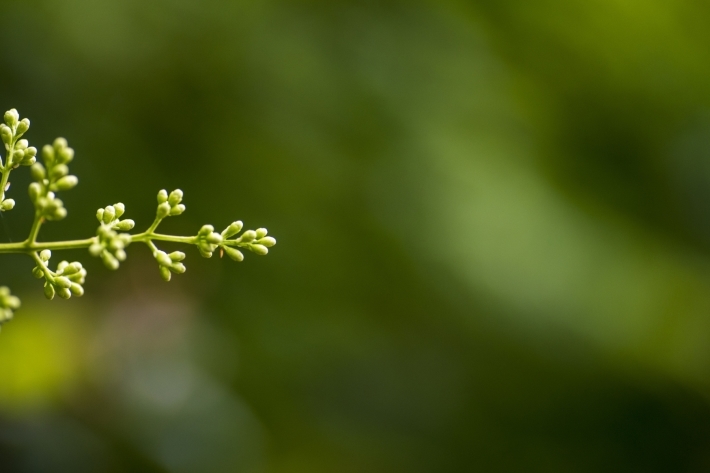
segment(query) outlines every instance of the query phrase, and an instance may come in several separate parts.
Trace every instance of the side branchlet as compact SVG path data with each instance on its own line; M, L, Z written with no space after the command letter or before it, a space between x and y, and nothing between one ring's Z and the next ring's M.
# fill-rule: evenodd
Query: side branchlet
M4 114L5 123L0 125L0 135L6 151L4 162L0 156L0 213L15 208L15 201L6 197L10 173L20 166L31 166L31 175L34 181L29 185L29 195L35 210L35 217L27 239L21 242L0 244L0 253L24 253L33 258L35 264L32 274L38 279L44 279L44 294L49 300L57 296L66 299L83 296L83 286L87 272L80 262L61 261L53 271L50 264L52 251L87 248L92 256L99 257L107 268L116 270L127 257L126 248L132 243L145 243L158 264L159 274L167 282L175 274L185 273L185 253L178 251L167 253L159 249L154 242L162 241L195 245L203 257L210 258L218 249L222 257L225 253L235 261L243 261L243 250L264 256L277 242L264 228L243 231L242 221L236 221L219 233L210 225L203 225L195 236L178 236L156 233L157 229L164 219L182 214L187 209L183 203L183 192L177 189L169 193L165 190L158 192L156 216L152 224L142 233L128 233L136 226L132 219L122 219L126 209L124 204L118 203L98 209L96 215L99 225L95 236L86 239L54 242L38 242L37 237L44 222L61 220L67 216L67 211L57 193L70 190L78 184L78 178L70 174L68 165L74 159L74 151L64 138L57 138L52 145L44 145L41 153L42 163L37 162L37 149L31 146L23 136L29 129L29 119L21 119L17 110L13 109ZM20 305L20 299L11 294L9 288L2 286L0 290L0 326L11 318Z

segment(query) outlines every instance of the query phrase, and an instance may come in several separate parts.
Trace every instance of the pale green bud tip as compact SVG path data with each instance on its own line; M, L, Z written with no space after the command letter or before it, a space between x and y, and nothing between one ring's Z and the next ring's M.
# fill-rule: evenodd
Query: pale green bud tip
M166 282L170 281L171 277L171 271L165 266L159 266L161 278L162 277Z
M78 180L77 176L71 175L67 175L58 180L55 184L54 188L59 191L63 191L70 190L78 184Z
M34 163L36 164L33 164L30 170L32 176L35 181L42 181L46 176L46 171L43 165L39 163Z
M170 204L166 201L164 201L158 206L156 216L160 219L164 218L170 214L171 208Z
M135 227L135 223L133 220L129 219L125 219L118 223L115 228L121 231L128 231Z
M112 222L114 220L116 213L115 208L110 205L105 208L102 216L102 220L104 224L108 224Z
M125 205L122 203L117 203L113 205L114 208L116 213L116 217L121 217L125 212Z
M15 205L15 201L12 199L7 199L0 203L0 211L7 211L13 209Z
M50 250L46 249L40 252L40 257L44 262L48 261L51 257L52 254Z
M168 198L168 194L166 190L162 189L164 190L159 191L158 195L157 196L158 204L163 204L161 203L167 202Z
M67 147L68 143L66 139L62 137L57 137L53 143L54 148L57 149L62 149Z
M256 230L256 238L260 238L259 239L264 237L268 234L268 230L264 228L260 228Z
M184 252L178 251L176 251L169 254L171 261L175 262L179 262L184 260L186 256Z
M243 242L250 242L256 239L256 232L252 230L248 230L243 233L239 240Z
M235 235L240 232L243 227L243 223L240 221L236 221L231 224L221 233L224 238L228 238Z
M265 237L258 240L257 243L262 245L268 248L276 245L276 239L272 237Z
M52 285L48 282L46 282L44 286L44 293L47 299L51 300L54 298L55 294L55 290L53 285Z
M171 207L176 205L180 203L182 201L183 195L183 191L179 189L175 189L177 190L172 191L169 196L168 201L170 203Z
M14 108L4 113L4 119L7 125L12 127L16 125L19 119L19 114L17 110Z
M224 250L231 259L235 261L240 262L244 260L244 256L243 255L240 251L236 249L231 247L226 246L225 245Z
M20 121L20 122L17 127L17 133L20 134L24 134L30 127L30 123L29 119L25 118Z
M268 254L268 248L260 244L254 244L249 247L255 254L260 255L264 255Z

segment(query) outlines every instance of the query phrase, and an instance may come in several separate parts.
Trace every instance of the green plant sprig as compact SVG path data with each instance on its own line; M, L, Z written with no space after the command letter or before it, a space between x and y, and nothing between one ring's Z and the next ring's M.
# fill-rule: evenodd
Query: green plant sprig
M203 225L195 236L178 236L155 233L164 219L182 214L186 208L182 202L184 193L178 189L168 193L165 189L158 192L156 217L151 225L141 233L129 234L136 224L132 219L122 219L126 209L123 203L118 203L99 209L96 215L99 225L95 236L85 239L48 242L37 241L40 229L45 222L62 220L68 213L56 193L70 190L78 184L78 177L69 174L68 164L74 159L74 152L63 138L57 138L52 145L44 145L41 154L43 164L37 162L37 150L21 137L29 130L30 122L25 118L20 120L17 110L13 109L4 114L5 123L0 125L0 135L6 151L5 161L0 156L0 213L15 208L15 201L6 197L10 173L20 166L29 166L34 181L29 185L29 195L35 209L34 220L28 236L24 241L15 243L0 243L0 253L23 253L29 255L36 264L32 272L37 279L44 279L44 294L49 300L57 296L66 299L84 294L83 286L87 273L80 262L61 261L53 271L49 266L53 251L87 248L92 256L101 258L107 268L116 270L127 257L126 248L132 243L144 243L149 247L163 279L169 282L173 273L182 274L187 269L183 263L186 255L179 251L167 253L159 249L155 242L162 241L195 245L202 257L209 258L218 250L221 258L225 253L235 261L243 261L243 250L264 256L277 242L264 228L243 231L243 222L235 221L218 234L212 225ZM20 300L3 285L0 289L0 325L11 319L20 305Z

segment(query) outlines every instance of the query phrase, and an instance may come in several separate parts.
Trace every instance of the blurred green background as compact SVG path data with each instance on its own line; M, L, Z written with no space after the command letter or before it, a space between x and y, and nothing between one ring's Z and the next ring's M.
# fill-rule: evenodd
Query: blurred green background
M119 272L109 272L82 250L61 255L84 262L89 271L84 299L46 303L26 256L1 257L0 280L23 298L23 308L0 335L0 472L264 472L705 472L710 464L710 4L692 0L502 0L374 1L5 0L0 11L0 109L16 108L33 122L28 137L36 147L64 135L77 152L72 170L81 180L76 190L62 195L70 217L43 229L41 239L84 238L95 233L95 209L122 200L140 230L151 223L158 189L183 188L188 212L163 224L164 231L190 235L206 222L221 228L240 218L251 228L266 226L279 242L268 257L249 256L244 263L203 258L189 248L186 274L165 285L146 247L136 244ZM0 241L23 240L31 223L26 171L12 174L16 210L5 214Z

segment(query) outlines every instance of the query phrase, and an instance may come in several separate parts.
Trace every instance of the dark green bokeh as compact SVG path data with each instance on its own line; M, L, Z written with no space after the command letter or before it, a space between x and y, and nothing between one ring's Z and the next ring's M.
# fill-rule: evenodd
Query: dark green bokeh
M710 466L710 36L707 5L690 1L362 1L5 1L2 6L0 105L32 119L29 141L38 147L62 134L77 151L72 168L81 185L62 196L70 217L43 229L41 239L84 238L95 232L95 209L122 200L140 230L151 222L158 189L183 188L188 212L163 224L175 234L193 234L205 222L220 228L239 218L250 228L266 226L279 242L268 257L249 256L244 263L203 258L188 249L187 272L166 286L145 247L131 246L127 263L112 274L84 252L66 253L89 267L85 299L43 303L41 287L30 275L31 262L18 255L0 258L0 280L23 298L24 307L0 335L0 472L487 472L706 471ZM5 214L0 241L24 239L32 217L24 192L30 177L22 169L11 176L16 209Z

